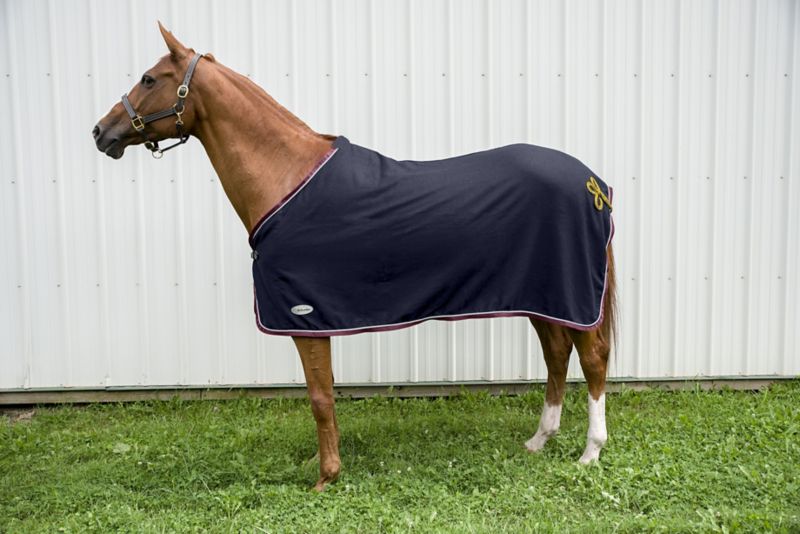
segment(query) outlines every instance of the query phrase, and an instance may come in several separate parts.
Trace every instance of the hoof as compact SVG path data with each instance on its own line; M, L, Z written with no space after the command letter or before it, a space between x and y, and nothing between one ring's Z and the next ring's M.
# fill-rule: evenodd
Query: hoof
M339 477L341 465L338 460L324 467L321 466L319 479L313 488L314 491L321 492L325 490L328 485L336 481Z
M590 441L587 445L585 450L578 462L584 465L599 461L600 452L602 448L603 444L601 443L595 443Z
M547 442L549 438L543 436L535 435L531 439L527 441L524 445L527 451L531 453L536 453L542 450Z
M334 482L338 479L338 474L334 477L321 477L312 489L314 491L320 493L324 491L328 486L330 484Z

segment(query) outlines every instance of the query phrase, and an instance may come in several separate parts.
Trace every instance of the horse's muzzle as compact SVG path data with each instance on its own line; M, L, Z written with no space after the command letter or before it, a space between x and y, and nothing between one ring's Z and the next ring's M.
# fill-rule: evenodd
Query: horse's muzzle
M113 129L105 128L99 123L92 129L92 135L95 141L98 150L115 159L121 158L124 153L125 146L121 141L120 137L113 135Z

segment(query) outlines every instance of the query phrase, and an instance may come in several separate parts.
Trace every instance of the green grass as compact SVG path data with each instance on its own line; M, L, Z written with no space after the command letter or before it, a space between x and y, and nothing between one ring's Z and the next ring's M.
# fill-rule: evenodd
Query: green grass
M316 437L308 404L300 400L179 401L37 409L32 421L12 423L8 417L0 417L0 532L191 532L380 532L522 532L533 531L800 532L800 382L779 384L761 392L627 391L607 396L609 441L598 465L579 466L587 425L584 389L569 391L559 435L538 455L527 454L521 445L534 431L544 395L540 387L523 396L466 395L436 400L378 398L337 402L344 468L342 478L321 496L308 491L316 479Z

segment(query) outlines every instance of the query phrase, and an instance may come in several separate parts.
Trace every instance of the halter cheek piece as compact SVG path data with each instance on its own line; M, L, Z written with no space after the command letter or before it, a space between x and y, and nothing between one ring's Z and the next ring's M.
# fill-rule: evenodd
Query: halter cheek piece
M143 116L139 115L128 100L127 92L121 98L122 103L130 118L133 127L143 139L146 148L151 151L154 158L158 159L162 157L164 152L184 143L189 140L189 135L183 131L182 115L185 110L185 100L189 92L189 85L196 66L203 54L196 53L192 59L187 69L182 83L177 90L177 102L170 108ZM144 131L147 124L172 115L177 115L176 128L179 141L163 149L159 148L158 141L152 141Z

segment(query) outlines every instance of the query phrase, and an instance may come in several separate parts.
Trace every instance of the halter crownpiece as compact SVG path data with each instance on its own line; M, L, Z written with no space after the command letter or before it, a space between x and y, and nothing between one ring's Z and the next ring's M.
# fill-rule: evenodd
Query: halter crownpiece
M188 141L189 137L183 130L182 114L185 110L185 100L188 95L190 82L197 64L203 55L196 53L190 62L181 85L177 89L177 102L170 108L143 116L137 113L129 101L127 93L121 97L121 101L131 120L131 124L144 140L145 147L150 150L154 158L158 159L162 157L164 152ZM171 116L176 114L176 129L180 141L162 149L158 145L158 141L151 141L144 131L146 124Z

